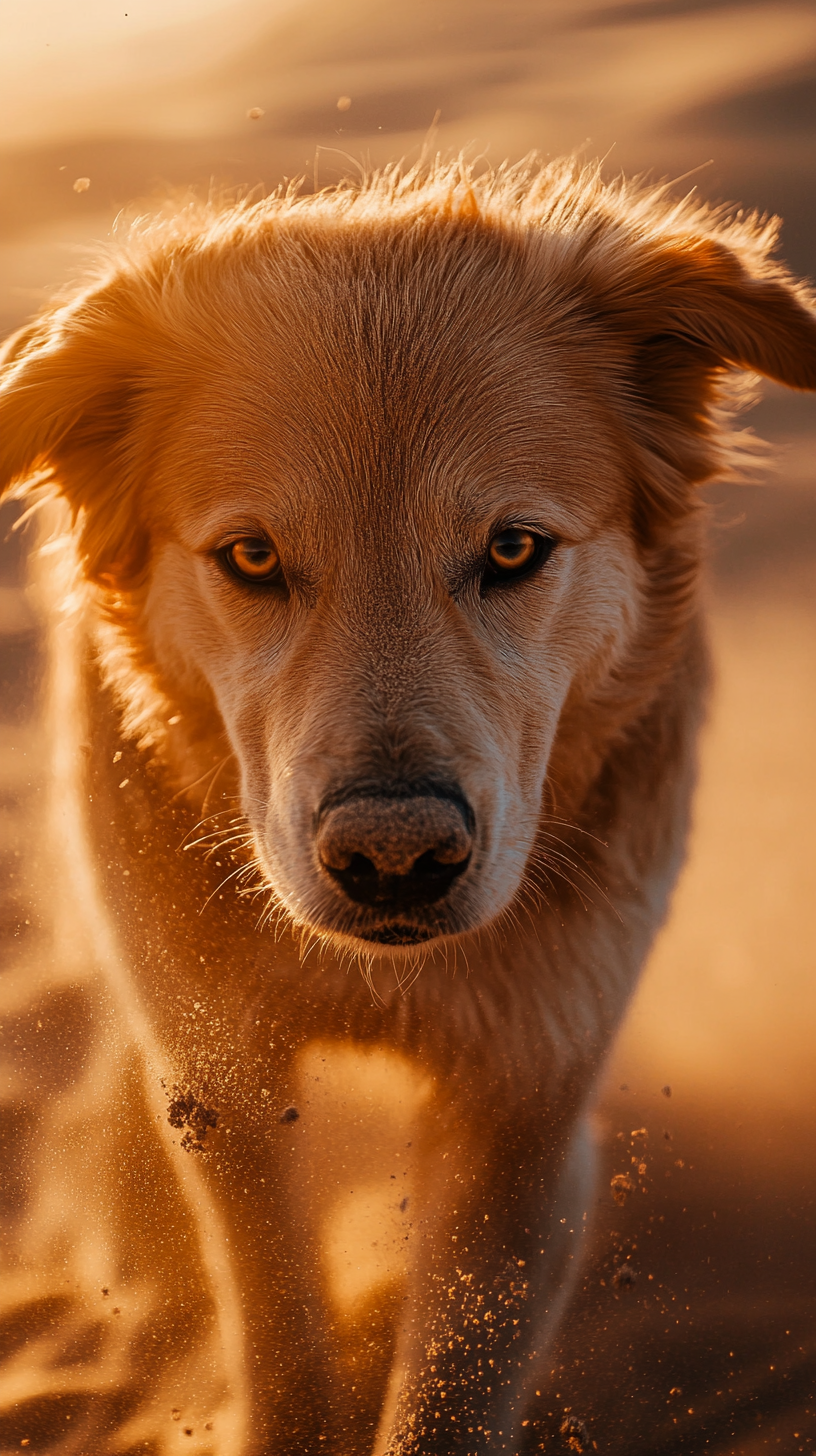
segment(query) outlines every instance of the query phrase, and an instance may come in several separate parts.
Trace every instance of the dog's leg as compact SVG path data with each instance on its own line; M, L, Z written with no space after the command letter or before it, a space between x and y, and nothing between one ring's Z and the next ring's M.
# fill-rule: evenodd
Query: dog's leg
M595 1163L585 1123L575 1115L541 1108L538 1119L525 1109L514 1119L479 1125L461 1108L461 1122L432 1153L418 1230L411 1310L403 1328L388 1408L384 1413L376 1449L385 1456L436 1456L520 1449L525 1412L580 1264Z

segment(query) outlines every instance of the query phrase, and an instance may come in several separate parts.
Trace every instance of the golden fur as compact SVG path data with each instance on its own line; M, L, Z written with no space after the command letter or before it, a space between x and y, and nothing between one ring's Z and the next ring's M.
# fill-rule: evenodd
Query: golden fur
M775 227L565 162L477 176L458 164L386 174L311 197L289 193L224 208L193 205L134 225L91 281L9 341L0 388L0 485L67 509L71 526L47 569L53 606L54 864L67 898L59 931L96 1031L70 1089L48 1094L16 1249L22 1320L54 1295L63 1256L72 1276L56 1321L69 1345L79 1327L98 1330L70 1430L33 1354L13 1390L10 1432L39 1421L42 1450L94 1453L381 1453L398 1456L533 1450L529 1411L574 1274L593 1186L585 1119L598 1073L665 908L683 853L707 673L698 584L704 549L699 484L735 467L742 443L728 428L744 370L802 389L816 389L816 320L810 295L774 259ZM344 1305L324 1249L337 1181L398 1177L393 1149L375 1169L363 1137L345 1154L310 1130L306 1083L356 1076L348 1057L414 1097L400 1156L413 1193L399 1202L399 1269ZM350 900L340 885L354 833L381 844L383 864L402 875L406 825L459 873L443 897L404 912ZM487 589L485 549L507 524L557 542L532 575ZM285 572L280 590L249 587L223 569L226 546L242 537L272 539ZM72 1225L53 1181L55 1146L92 1213ZM99 1303L102 1265L128 1323L127 1338ZM126 1140L112 1135L111 1087L129 1097Z

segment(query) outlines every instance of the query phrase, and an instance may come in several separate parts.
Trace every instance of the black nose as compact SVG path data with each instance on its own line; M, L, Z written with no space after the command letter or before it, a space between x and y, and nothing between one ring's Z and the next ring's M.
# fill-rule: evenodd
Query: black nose
M322 865L353 902L386 909L433 903L446 894L454 880L466 870L472 850L471 814L465 803L450 795L422 794L399 796L384 794L352 796L323 814L317 836L317 848Z

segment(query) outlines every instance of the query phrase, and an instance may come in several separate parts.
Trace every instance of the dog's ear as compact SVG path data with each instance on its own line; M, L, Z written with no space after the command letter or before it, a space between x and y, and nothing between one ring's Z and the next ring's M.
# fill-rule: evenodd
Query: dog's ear
M724 466L718 424L712 410L721 395L724 376L735 369L751 371L799 390L816 390L816 317L809 294L778 266L747 249L742 254L718 241L700 236L643 244L626 263L611 266L603 282L597 272L593 279L594 304L604 324L625 341L628 390L636 434L649 453L651 467L644 485L649 513L655 523L671 520L688 508L690 486L709 478Z
M37 491L64 497L79 528L80 553L87 576L107 586L124 589L134 584L146 566L148 538L138 519L138 485L144 466L132 428L144 391L146 328L143 313L122 279L116 279L27 326L10 339L0 355L0 489L23 497Z

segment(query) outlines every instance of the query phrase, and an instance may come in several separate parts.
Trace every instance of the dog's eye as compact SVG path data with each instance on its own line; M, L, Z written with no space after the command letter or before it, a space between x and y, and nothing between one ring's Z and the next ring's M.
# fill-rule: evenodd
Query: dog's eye
M247 537L234 541L224 552L224 558L233 573L246 581L255 582L268 582L280 575L280 564L278 554L273 544L266 539Z
M522 527L508 527L497 533L490 542L487 555L486 582L511 579L522 576L544 562L557 544L552 537L538 534Z

